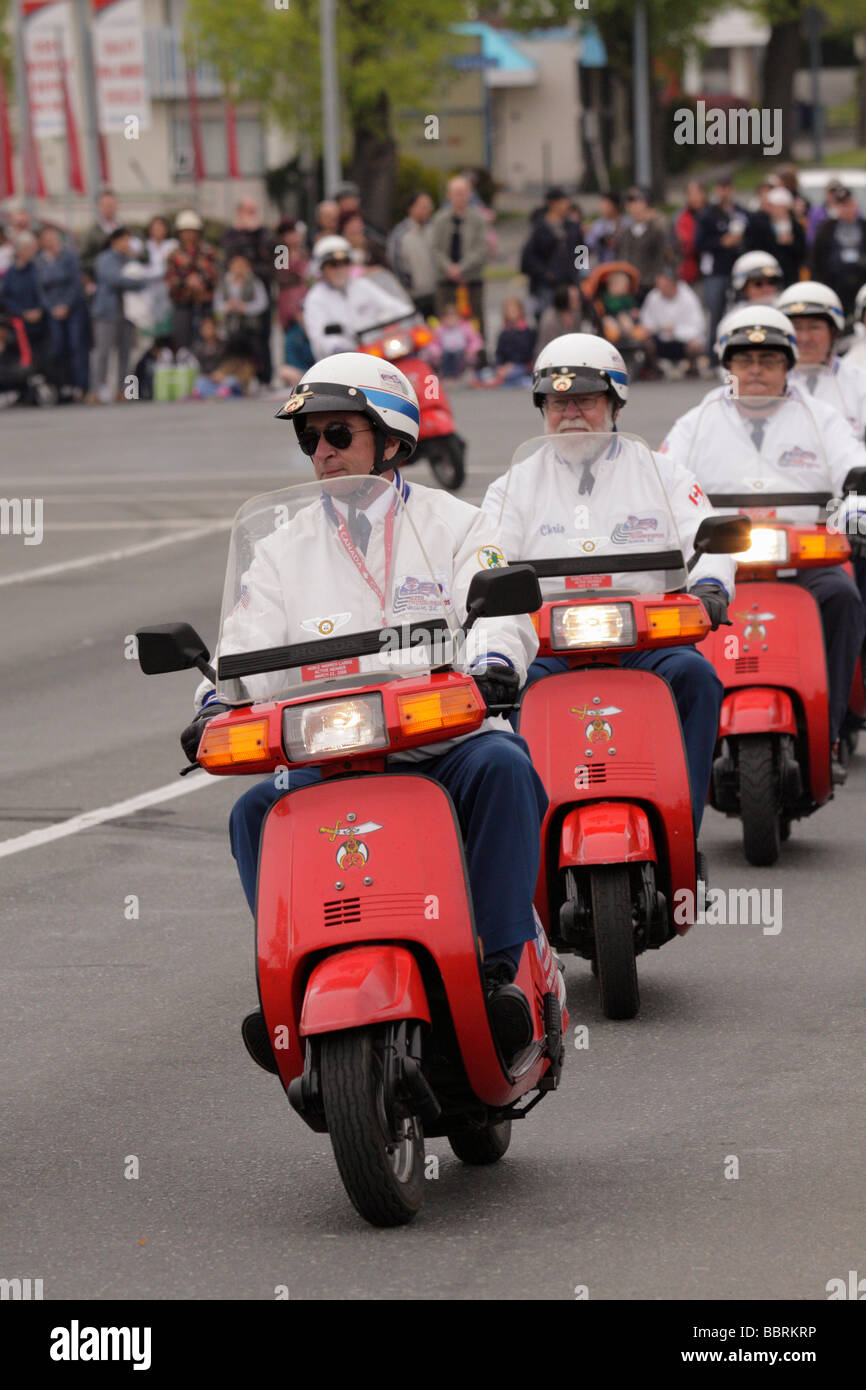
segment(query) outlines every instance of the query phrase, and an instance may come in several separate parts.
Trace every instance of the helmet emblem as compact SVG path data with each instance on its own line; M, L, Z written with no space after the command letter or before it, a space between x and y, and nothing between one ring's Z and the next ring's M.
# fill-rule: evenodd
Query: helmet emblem
M767 335L765 330L760 328L752 330L748 334L748 340L753 343L759 343L765 341Z
M570 387L574 377L562 375L558 375L553 380L552 386L555 391L567 391Z
M294 396L284 404L285 411L291 413L302 407L308 397L308 394Z

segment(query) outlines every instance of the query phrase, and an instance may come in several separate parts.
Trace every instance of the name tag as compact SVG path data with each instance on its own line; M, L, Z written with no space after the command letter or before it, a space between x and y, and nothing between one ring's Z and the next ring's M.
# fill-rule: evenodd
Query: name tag
M352 659L342 659L327 661L306 665L301 668L302 682L341 677L357 673L359 669L359 663L358 658Z

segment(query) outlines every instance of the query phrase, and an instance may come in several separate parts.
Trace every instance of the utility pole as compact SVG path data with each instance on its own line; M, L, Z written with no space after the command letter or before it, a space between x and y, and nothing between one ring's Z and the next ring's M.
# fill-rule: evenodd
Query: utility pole
M812 128L814 155L814 161L818 166L823 162L823 116L820 99L821 42L820 36L822 17L818 8L810 5L805 13L805 17L809 48L812 100Z
M19 1L16 5L14 22L15 36L15 74L19 123L19 147L21 162L25 208L32 220L36 216L36 172L32 156L34 136L32 129L25 53L23 9Z
M322 123L325 197L330 198L341 179L340 142L336 49L335 0L320 0L320 29L322 108Z
M634 155L636 183L649 191L652 183L652 166L650 136L650 89L647 14L646 4L642 2L636 5L633 30L633 123Z
M90 0L74 0L79 49L82 61L85 139L91 196L95 211L98 206L101 176L99 140L97 94L90 24L91 15Z

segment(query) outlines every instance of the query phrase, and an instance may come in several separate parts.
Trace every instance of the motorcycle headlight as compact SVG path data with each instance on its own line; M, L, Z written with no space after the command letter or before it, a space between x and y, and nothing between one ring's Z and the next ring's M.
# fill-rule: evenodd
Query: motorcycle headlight
M633 645L635 638L635 625L632 605L628 603L613 604L588 604L553 607L551 615L551 648L560 649Z
M789 557L787 532L783 529L764 527L753 527L751 531L751 543L746 551L735 554L734 559L740 563L768 563L783 564L787 562Z
M290 761L298 762L327 756L388 747L389 742L384 716L382 696L377 693L348 698L336 698L287 707L283 719L284 744Z
M383 345L385 356L390 360L410 355L414 349L411 335L394 335L387 338Z

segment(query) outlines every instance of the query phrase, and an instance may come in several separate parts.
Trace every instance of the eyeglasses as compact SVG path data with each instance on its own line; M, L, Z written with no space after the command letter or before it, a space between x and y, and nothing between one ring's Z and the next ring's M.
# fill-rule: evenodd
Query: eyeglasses
M354 429L342 422L337 421L327 424L322 430L309 426L298 432L298 442L301 449L306 455L312 456L315 452L322 434L327 443L341 451L350 447L354 435L365 432L372 432L372 428L364 427L358 427Z
M778 277L762 277L750 277L747 283L751 286L758 287L764 287L775 288L780 283Z
M579 394L572 394L560 397L554 396L548 398L548 409L560 412L564 411L569 401L573 401L580 409L591 409L598 405L608 394L604 391Z
M351 265L351 259L347 256L341 255L339 256L332 256L322 263L322 268L333 267L339 268Z
M760 369L770 369L787 365L787 359L782 353L745 351L732 353L728 359L728 365L739 368L745 368L752 367Z

